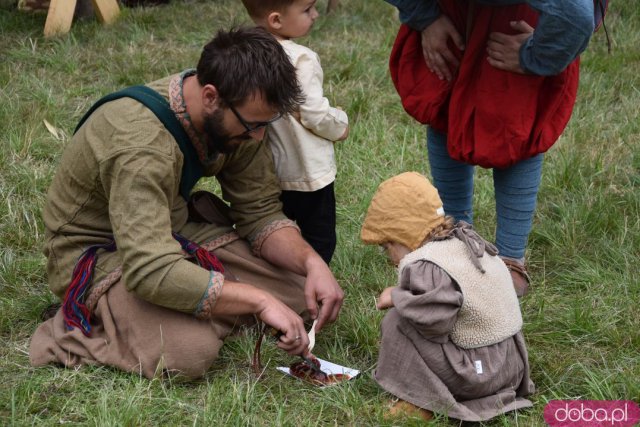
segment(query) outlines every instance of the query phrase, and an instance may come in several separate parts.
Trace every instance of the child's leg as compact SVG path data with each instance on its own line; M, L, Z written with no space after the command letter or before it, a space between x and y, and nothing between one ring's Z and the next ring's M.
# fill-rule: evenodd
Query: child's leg
M496 229L496 245L501 256L520 260L524 259L528 236L531 230L537 195L541 179L543 154L521 161L507 169L494 169L493 173L496 203L497 224Z
M328 265L331 261L336 245L336 217L334 184L332 183L321 189L311 192L289 191L282 191L281 198L285 215L296 222L300 228L303 237L323 259Z
M443 202L445 213L453 217L456 221L463 220L471 224L473 220L473 192L474 166L457 161L450 157L446 145L446 134L437 131L429 127L427 131L427 140L428 158L434 185L437 189Z

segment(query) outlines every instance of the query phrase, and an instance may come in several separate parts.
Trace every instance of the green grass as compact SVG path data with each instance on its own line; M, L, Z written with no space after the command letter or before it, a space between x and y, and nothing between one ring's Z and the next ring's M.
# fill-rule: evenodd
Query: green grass
M423 128L404 113L389 79L386 63L397 26L394 10L381 0L345 0L335 15L320 18L311 35L301 41L320 53L325 73L325 90L332 103L344 107L352 122L350 139L336 145L339 174L337 182L339 246L332 266L347 295L339 321L319 334L316 349L318 356L361 369L361 377L347 384L320 390L283 376L272 368L292 360L269 344L262 351L267 370L260 381L251 375L250 358L257 332L251 330L228 342L209 374L199 382L148 380L99 366L70 371L56 367L30 368L27 346L44 307L54 300L46 285L41 209L58 159L78 119L97 97L126 85L149 81L195 65L202 46L216 30L247 21L239 1L175 0L167 7L124 10L116 24L105 28L91 19L75 22L68 36L43 39L44 15L17 13L14 0L0 0L0 425L345 425L390 425L381 415L389 397L371 379L378 352L380 313L374 309L373 297L396 278L376 248L362 246L358 233L370 198L379 182L402 171L415 170L428 174ZM636 0L619 0L612 3L606 22L613 41L613 53L608 55L603 31L597 33L582 58L581 86L573 118L560 140L547 154L528 256L535 287L522 303L533 378L537 386L533 409L497 418L486 425L543 425L542 412L548 399L640 399L640 265L640 12ZM476 227L485 237L493 236L495 216L490 171L478 171L476 191ZM456 421L438 418L433 425L457 425ZM400 419L393 423L412 425L418 421ZM48 132L44 119L58 130Z

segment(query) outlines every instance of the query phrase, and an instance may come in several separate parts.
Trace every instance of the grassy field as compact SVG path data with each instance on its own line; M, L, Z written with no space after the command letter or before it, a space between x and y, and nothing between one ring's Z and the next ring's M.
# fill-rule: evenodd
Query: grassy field
M268 344L262 353L268 370L259 382L251 374L250 357L256 335L254 330L226 343L220 359L205 378L195 383L149 380L98 366L71 371L55 367L30 368L27 348L41 311L54 299L49 293L44 272L42 206L60 155L78 119L97 97L124 86L150 81L194 65L205 42L219 29L248 21L239 1L175 0L167 7L124 10L116 24L105 28L91 19L75 22L68 36L43 39L44 15L17 13L14 0L0 0L0 425L364 425L417 424L411 419L384 420L383 409L389 398L372 379L378 352L380 313L375 310L373 297L395 277L376 248L362 246L358 231L371 195L380 181L403 171L414 170L428 174L424 128L405 115L388 77L387 60L398 24L393 9L381 0L343 0L336 14L321 17L310 36L301 41L320 53L325 73L325 90L332 103L344 107L352 121L350 139L337 145L339 246L332 267L347 295L340 320L318 336L315 353L321 357L362 370L362 376L346 385L320 390L281 375L273 367L290 363L292 359ZM582 58L581 88L573 117L563 136L547 155L537 211L527 256L535 285L522 304L533 378L537 386L533 409L499 418L486 425L543 426L543 406L551 399L640 399L640 18L637 0L618 0L611 3L607 24L614 45L609 56L603 31L595 35ZM495 216L490 171L478 170L476 192L476 228L487 237L493 236ZM439 418L433 425L457 425L456 421Z

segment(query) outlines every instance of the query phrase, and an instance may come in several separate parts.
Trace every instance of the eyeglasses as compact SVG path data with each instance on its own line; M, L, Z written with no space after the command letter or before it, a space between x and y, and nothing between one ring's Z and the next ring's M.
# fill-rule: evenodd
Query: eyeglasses
M250 133L261 129L278 120L282 117L282 113L279 113L271 119L267 121L263 122L256 122L251 126L239 113L232 104L228 103L229 108L234 114L241 124L244 126L245 130L242 135L246 135Z

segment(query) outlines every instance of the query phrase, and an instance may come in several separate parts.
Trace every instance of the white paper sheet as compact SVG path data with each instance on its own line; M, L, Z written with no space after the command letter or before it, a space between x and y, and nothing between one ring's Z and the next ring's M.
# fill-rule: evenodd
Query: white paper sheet
M350 380L354 378L359 375L360 371L355 369L336 364L319 358L317 359L320 363L320 369L327 374L332 375L339 374L348 375ZM289 367L277 367L278 370L288 375L293 376L290 371ZM341 383L335 383L329 385L336 385Z

